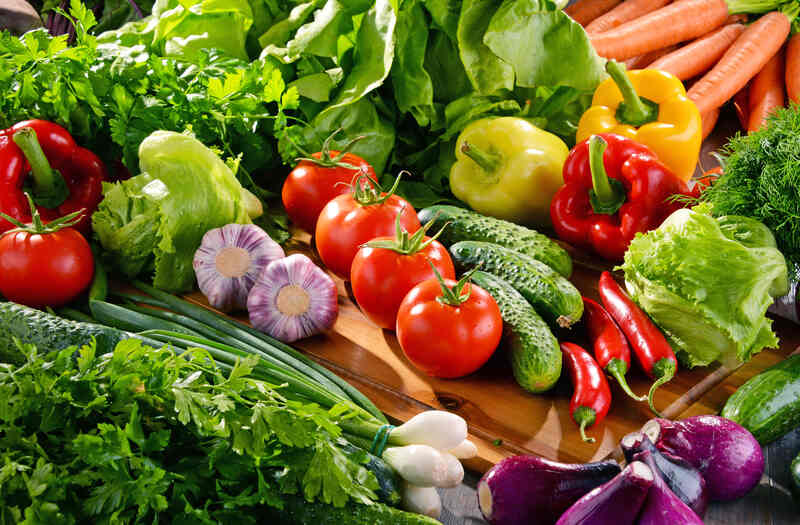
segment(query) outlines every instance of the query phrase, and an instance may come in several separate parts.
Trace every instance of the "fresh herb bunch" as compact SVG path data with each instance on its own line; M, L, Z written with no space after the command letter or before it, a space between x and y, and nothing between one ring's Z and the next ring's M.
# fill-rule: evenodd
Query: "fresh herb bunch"
M341 429L333 422L349 409L341 405L326 411L317 405L286 399L280 387L250 377L257 358L243 359L227 374L222 374L206 351L194 350L178 356L169 348L153 349L133 339L120 342L112 353L98 354L94 344L41 355L34 346L19 346L26 358L23 365L0 364L0 523L140 523L258 523L259 512L268 506L280 508L285 494L300 494L306 498L341 506L348 502L369 503L375 500L376 478L364 468L366 452L342 452Z
M777 245L789 262L794 264L796 271L800 266L800 105L793 106L777 110L760 130L746 135L738 135L730 140L723 150L722 163L725 171L717 182L703 193L703 199L713 204L714 215L742 215L757 219L769 227L775 235Z

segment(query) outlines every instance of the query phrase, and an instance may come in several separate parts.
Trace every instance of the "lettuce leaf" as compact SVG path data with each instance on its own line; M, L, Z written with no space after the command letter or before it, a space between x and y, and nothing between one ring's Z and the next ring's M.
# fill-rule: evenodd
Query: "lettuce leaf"
M730 365L746 361L765 347L776 347L778 341L765 314L774 297L785 294L788 287L787 264L769 232L758 222L744 217L713 218L706 210L698 207L692 210L685 209L675 212L657 229L645 234L637 234L626 253L623 266L626 286L632 297L663 331L684 365L691 367L708 365L715 360Z
M209 230L230 223L248 223L261 212L260 203L243 188L229 168L217 155L191 136L169 131L156 131L142 141L139 151L141 174L126 181L104 185L104 199L92 218L94 231L115 267L130 278L152 271L154 287L176 292L190 290L194 283L192 260L204 234Z

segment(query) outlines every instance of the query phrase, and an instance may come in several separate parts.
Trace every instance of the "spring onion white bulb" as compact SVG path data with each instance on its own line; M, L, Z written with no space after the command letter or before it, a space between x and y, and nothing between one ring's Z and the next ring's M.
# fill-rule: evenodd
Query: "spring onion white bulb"
M476 445L469 440L465 439L456 447L450 450L449 449L449 453L460 459L469 459L477 456L478 452Z
M421 487L410 484L403 481L403 496L401 504L403 509L408 511L438 519L441 513L442 507L440 496L434 487Z
M457 415L444 411L433 410L417 414L405 423L392 430L391 434L393 443L397 442L405 444L421 444L428 445L439 450L449 450L455 448L467 438L467 425L464 419Z
M402 478L413 485L422 486L442 486L449 482L449 470L450 466L440 452L430 446L422 445L409 445L400 447L390 447L385 450L382 457Z
M271 261L285 257L283 249L260 228L252 224L228 224L228 225L210 230L204 235L200 246L194 254L193 265L200 290L206 297L212 306L222 311L245 308L247 304L247 297L257 278Z
M285 258L274 261L267 266L251 290L247 303L250 321L254 327L284 342L290 342L310 336L328 329L334 324L338 314L338 299L336 286L333 279L303 254L294 254Z
M464 469L459 459L450 453L444 452L440 452L441 455L447 466L447 475L441 484L436 486L449 488L458 486L463 481L464 475Z

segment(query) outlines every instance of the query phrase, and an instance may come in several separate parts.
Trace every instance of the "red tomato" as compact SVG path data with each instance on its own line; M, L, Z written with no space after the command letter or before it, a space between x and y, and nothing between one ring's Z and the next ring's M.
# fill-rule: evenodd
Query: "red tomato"
M290 220L308 233L314 233L318 217L325 205L336 196L349 192L354 176L360 172L369 176L373 180L377 179L373 167L360 157L351 153L345 153L339 161L354 166L359 169L355 170L342 166L334 166L328 167L305 160L300 161L296 167L290 172L282 188L282 201ZM329 156L336 157L341 152L335 151L330 151ZM311 157L320 158L322 153L316 152Z
M421 226L414 209L407 201L396 195L392 195L380 204L363 205L357 202L352 193L335 197L324 207L317 222L315 237L316 248L324 264L334 273L343 279L350 278L352 262L361 245L377 237L394 235L395 231L395 221L398 214L402 212L400 223L403 228L410 233L417 231Z
M34 307L60 306L74 299L90 285L94 273L93 255L87 242L79 232L71 228L64 228L55 232L39 234L19 231L7 234L0 238L0 293L9 300Z
M398 309L403 299L412 288L423 281L436 278L429 262L429 259L444 278L455 279L455 272L452 260L446 248L434 239L430 244L413 254L403 254L387 248L375 248L367 246L360 248L353 261L351 269L351 282L353 294L359 306L367 317L382 328L395 330ZM396 237L381 237L373 240L393 241ZM423 242L427 242L430 237L425 237Z
M428 375L445 378L456 378L472 373L483 365L496 349L501 339L503 323L498 305L488 292L474 284L467 284L464 291L469 290L469 299L458 306L443 304L436 299L443 294L438 279L429 279L415 286L403 300L398 311L396 331L399 343L409 361ZM453 280L444 280L449 288L456 284Z

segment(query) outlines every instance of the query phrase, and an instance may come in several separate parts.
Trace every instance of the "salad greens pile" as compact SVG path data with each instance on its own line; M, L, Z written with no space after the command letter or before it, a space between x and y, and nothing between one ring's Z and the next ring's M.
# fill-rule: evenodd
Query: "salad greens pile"
M364 466L368 455L351 447L345 454L338 439L342 433L335 421L349 410L343 406L327 411L314 404L293 401L282 395L280 387L250 377L256 357L241 360L229 373L222 374L206 351L194 350L178 356L169 348L154 349L132 339L121 342L107 354L92 345L81 347L76 357L75 347L43 355L35 347L19 345L24 357L22 366L0 364L0 523L158 523L258 523L261 506L282 507L283 494L295 494L341 507L349 502L370 503L376 499L377 480Z
M707 204L693 209L681 209L670 215L658 229L642 234L637 234L625 255L623 266L626 287L633 298L663 331L683 364L690 367L707 365L716 360L730 365L749 360L751 356L766 347L777 347L778 340L771 328L772 321L764 315L774 299L788 291L787 264L768 228L754 219L741 216L712 217Z
M352 149L388 177L405 168L413 174L400 189L417 207L452 198L447 183L456 135L471 121L487 116L520 115L572 142L578 120L603 75L603 60L595 54L583 29L559 9L564 2L549 0L248 0L157 0L150 15L94 36L95 14L77 0L71 0L70 17L75 26L75 43L68 48L66 35L54 37L39 29L20 38L0 33L0 81L12 87L0 95L0 127L33 117L56 121L67 128L83 146L102 153L108 162L120 161L133 175L139 171L136 155L140 141L158 128L180 132L190 129L200 141L229 157L242 157L237 175L244 186L263 199L271 198L283 179L284 169L305 151L315 151L334 130L343 128L332 147L340 147L353 136L365 135ZM286 224L272 212L270 233Z
M194 284L195 277L192 260L204 234L209 230L231 223L245 224L261 214L261 205L257 198L241 186L228 166L214 153L193 137L170 131L156 131L142 141L139 150L139 163L142 173L127 180L112 184L104 183L104 197L92 218L93 229L104 249L104 256L112 260L114 267L131 279L145 272L153 276L153 283L159 289L173 291L190 291Z

